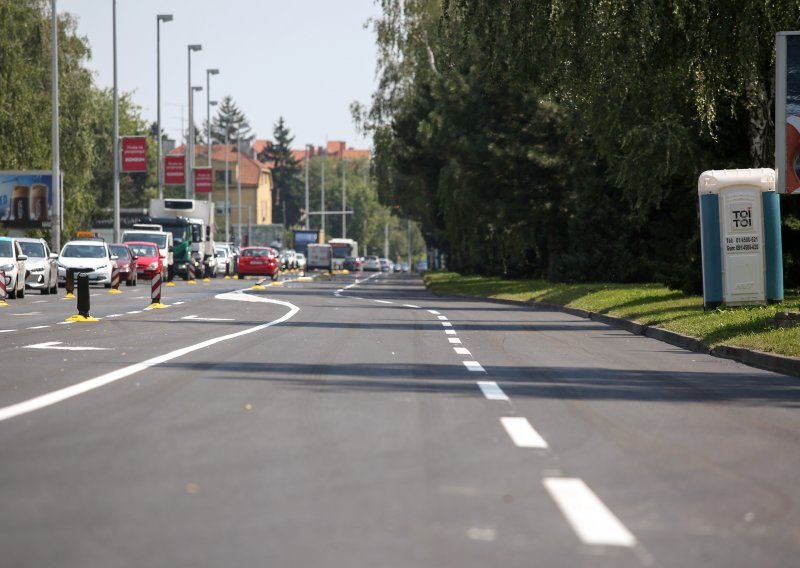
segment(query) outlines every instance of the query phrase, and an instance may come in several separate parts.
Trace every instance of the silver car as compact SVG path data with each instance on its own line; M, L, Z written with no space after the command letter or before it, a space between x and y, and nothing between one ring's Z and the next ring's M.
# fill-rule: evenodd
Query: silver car
M23 298L25 294L25 281L27 256L23 253L18 241L16 238L4 237L0 237L0 269L4 274L5 278L6 294L9 299Z
M42 295L57 293L58 282L57 255L51 251L46 241L40 238L17 238L23 253L27 256L26 267L27 275L24 286L29 289L39 290Z

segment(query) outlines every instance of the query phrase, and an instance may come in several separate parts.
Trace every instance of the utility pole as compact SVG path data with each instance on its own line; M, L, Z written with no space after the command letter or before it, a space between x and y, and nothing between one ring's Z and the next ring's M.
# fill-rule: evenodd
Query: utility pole
M385 224L384 247L384 258L389 258L389 220L388 215Z
M343 156L342 161L342 239L347 238L346 233L346 161Z
M325 237L326 218L325 209L325 164L327 156L327 150L323 150L321 153L322 160L321 173L321 228L323 237Z
M114 242L120 242L120 170L119 139L118 89L117 68L117 44L116 21L116 0L113 0L113 30L112 34L113 38L113 145L114 161L113 184L113 236Z
M52 37L51 41L52 81L52 146L51 150L52 166L52 187L53 202L52 207L53 215L51 220L52 224L52 240L53 250L58 254L61 249L61 214L62 192L60 170L59 125L59 116L58 49L57 0L51 0ZM46 214L46 207L42 214Z
M309 151L310 145L306 143L305 150L305 228L307 231L310 227L309 220L310 205L309 198L309 171L310 153Z

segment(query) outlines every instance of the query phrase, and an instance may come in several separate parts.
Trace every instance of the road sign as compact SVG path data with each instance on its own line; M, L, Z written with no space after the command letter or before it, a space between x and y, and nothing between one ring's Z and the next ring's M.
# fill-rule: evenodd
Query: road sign
M143 136L129 136L121 138L122 157L121 164L121 172L147 172L147 160L146 151L147 139Z
M169 155L164 157L164 183L167 185L185 185L185 155Z
M213 169L208 167L202 168L194 168L194 187L195 193L211 193L213 189Z

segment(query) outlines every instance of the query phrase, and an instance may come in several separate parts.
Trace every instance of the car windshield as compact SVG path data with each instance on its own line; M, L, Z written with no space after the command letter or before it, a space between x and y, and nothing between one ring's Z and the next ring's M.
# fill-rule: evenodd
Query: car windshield
M243 251L242 256L251 257L269 257L270 253L269 249L263 249L259 248L257 249L248 249Z
M122 246L117 246L111 245L110 247L112 254L117 256L122 259L126 259L130 258L129 248Z
M34 242L28 242L20 241L20 245L23 252L26 255L30 258L45 258L45 248L42 243Z
M146 241L155 243L159 248L163 248L167 246L167 238L166 233L144 233L126 232L123 238L123 242L134 241Z
M164 226L164 230L171 232L173 236L173 241L176 246L184 241L184 237L186 233L186 227L181 225L174 225L172 226Z
M215 249L215 256L219 258L223 258L227 256L225 249L217 248L219 249Z
M153 245L133 244L135 245L128 245L130 249L136 256L141 257L153 257L157 256L156 247Z
M105 248L101 246L85 244L67 244L62 253L62 257L79 258L104 258L106 255Z
M13 257L11 242L9 241L0 241L0 257Z

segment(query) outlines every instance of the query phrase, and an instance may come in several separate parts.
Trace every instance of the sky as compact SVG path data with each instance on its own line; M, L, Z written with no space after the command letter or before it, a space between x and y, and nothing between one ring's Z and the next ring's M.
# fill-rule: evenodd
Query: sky
M148 123L157 121L157 14L173 14L172 22L161 22L161 101L162 129L181 144L182 132L188 118L188 44L202 44L202 50L191 53L192 83L204 89L194 95L195 123L199 126L205 121L207 104L207 69L219 69L220 74L210 76L211 101L230 95L246 116L257 138L273 138L273 127L281 115L294 138L293 148L301 148L306 144L323 145L326 140L345 140L349 148L368 149L372 142L356 132L349 108L353 100L368 104L376 85L375 72L376 51L374 33L364 25L381 10L370 0L128 0L117 0L117 51L119 92L130 92ZM87 66L94 71L98 87L113 87L113 21L112 0L57 0L58 14L71 13L77 18L78 34L88 39L93 55Z

